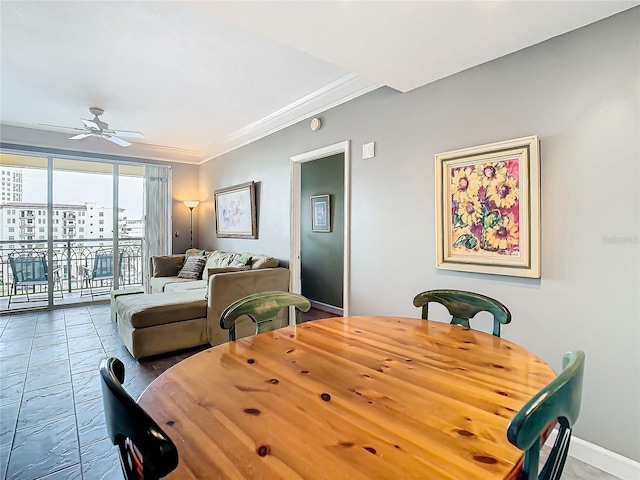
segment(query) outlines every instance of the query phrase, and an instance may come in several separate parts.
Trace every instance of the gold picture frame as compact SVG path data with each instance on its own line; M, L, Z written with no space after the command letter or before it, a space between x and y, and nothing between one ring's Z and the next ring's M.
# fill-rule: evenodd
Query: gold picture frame
M257 238L256 223L255 190L254 181L245 183L225 188L219 189L214 191L214 197L216 224L216 238L246 238L253 239Z
M540 278L540 172L539 143L537 135L441 153L435 155L436 201L436 236L437 268L441 269L536 278Z

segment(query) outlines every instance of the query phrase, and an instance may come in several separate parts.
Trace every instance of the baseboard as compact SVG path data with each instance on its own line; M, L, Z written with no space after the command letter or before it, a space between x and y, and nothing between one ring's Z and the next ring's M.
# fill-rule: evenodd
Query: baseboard
M591 443L576 437L572 435L569 451L569 455L581 461L608 473L624 480L636 480L640 479L640 463ZM552 446L557 434L557 430L553 429L545 445Z
M310 300L310 301L312 308L330 313L341 316L343 315L343 309L338 307L319 302L312 300Z

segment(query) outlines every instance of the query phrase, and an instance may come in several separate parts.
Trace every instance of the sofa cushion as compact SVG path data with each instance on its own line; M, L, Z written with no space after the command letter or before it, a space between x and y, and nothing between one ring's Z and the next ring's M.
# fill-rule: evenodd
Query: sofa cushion
M238 267L231 266L227 267L218 267L208 268L206 274L207 279L212 275L220 273L225 273L241 271L250 269L250 266L246 265Z
M203 287L199 282L203 282L200 280L195 280L179 278L176 276L171 277L164 277L150 278L151 293L160 293L166 291L173 291L176 289L168 286L175 284L184 284L186 285L196 283L200 286L197 288L202 288L206 287L206 283Z
M185 259L193 255L203 256L207 254L206 253L205 250L195 249L187 249L185 253Z
M179 279L175 276L171 277L153 277L149 279L149 283L151 288L150 291L152 293L158 293L163 292L166 285L175 281L189 281L187 280Z
M197 280L201 278L207 259L204 255L190 255L186 260L183 267L178 274L177 277L187 279Z
M210 254L208 258L206 268L223 267L228 267L230 264L238 254L231 252L224 252L216 250Z
M172 277L176 276L183 266L184 262L184 255L168 255L166 256L158 256L152 257L154 277Z
M207 317L207 302L204 296L204 291L191 292L165 293L121 296L116 299L116 308L119 319L123 319L135 328L143 328L174 322Z
M221 273L225 273L238 272L246 270L250 270L250 266L246 266L238 267L219 267L209 268L203 275L206 280L206 286L208 286L208 281L210 276Z
M254 254L245 252L242 256L251 256L251 269L274 268L279 266L279 260L272 257L267 256L258 254Z
M202 290L203 294L206 293L207 283L207 279L203 279L199 280L195 280L181 281L171 282L165 285L164 290L166 292L177 292L198 290ZM182 279L176 279L177 280L184 280Z

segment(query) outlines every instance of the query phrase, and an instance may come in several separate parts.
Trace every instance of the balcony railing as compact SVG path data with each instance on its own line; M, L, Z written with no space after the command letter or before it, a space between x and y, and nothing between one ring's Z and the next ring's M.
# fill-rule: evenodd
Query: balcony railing
M102 250L112 251L113 240L106 238L98 239L57 239L53 241L53 266L49 271L59 270L62 280L62 287L65 292L81 291L83 278L84 267L92 269L97 251ZM131 285L142 285L146 266L142 258L142 237L128 237L118 239L118 249L123 254L120 269L121 275L119 279L120 287ZM0 244L0 297L7 297L13 285L13 278L8 259L9 254L13 252L47 252L47 242L30 240L10 241L2 240ZM109 280L100 280L95 282L93 287L108 286L112 285ZM46 293L46 287L35 287L35 293ZM84 288L88 288L85 282Z

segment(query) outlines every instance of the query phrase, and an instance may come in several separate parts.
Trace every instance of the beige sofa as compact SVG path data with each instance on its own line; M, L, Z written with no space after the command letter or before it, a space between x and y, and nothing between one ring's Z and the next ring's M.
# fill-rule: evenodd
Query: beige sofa
M149 267L150 277L149 281L150 293L173 292L202 289L206 289L209 275L214 274L243 271L244 269L255 270L278 267L279 261L272 257L247 252L243 253L225 252L216 250L211 252L195 249L190 249L184 254L177 254L165 256L155 256L150 258ZM189 255L203 255L208 258L202 274L198 280L180 278L177 276L186 259ZM231 266L237 258L249 259L244 267L235 267Z
M138 295L128 295L116 298L116 306L119 334L130 353L137 359L205 344L217 345L228 341L228 332L220 328L219 319L222 312L227 306L238 299L250 294L267 291L289 291L289 270L278 266L278 260L266 256L247 253L242 254L215 251L206 253L208 257L202 278L191 280L178 278L177 274L185 259L185 255L172 255L164 257L152 257L151 264L150 294ZM253 333L253 328L249 319L238 322L238 337ZM240 256L250 258L245 268L228 267L233 259ZM286 312L282 312L276 321L276 327L286 326L287 321Z

